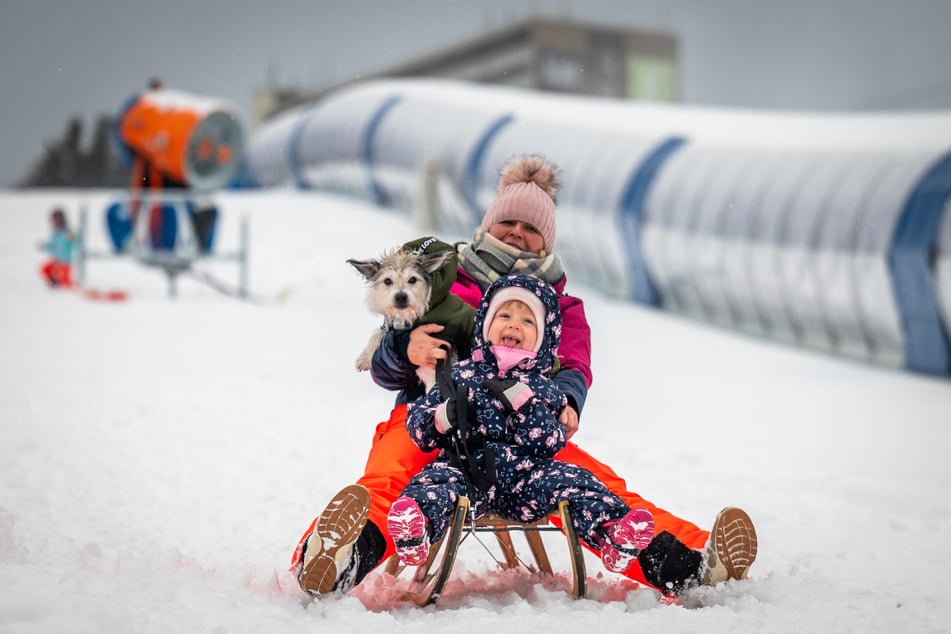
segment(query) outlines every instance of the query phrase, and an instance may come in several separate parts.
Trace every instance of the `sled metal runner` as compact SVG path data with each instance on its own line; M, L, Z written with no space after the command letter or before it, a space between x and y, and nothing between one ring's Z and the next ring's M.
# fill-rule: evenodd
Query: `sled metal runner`
M583 553L571 516L568 501L561 501L558 510L563 528L557 528L546 519L533 523L520 523L493 516L482 518L473 525L465 523L470 509L468 498L462 497L458 500L447 531L442 540L432 545L427 560L414 570L410 589L406 592L406 598L422 607L437 602L451 573L460 544L469 533L494 533L503 555L504 562L498 562L503 568L510 569L523 566L528 569L546 574L554 574L541 536L541 532L561 532L565 535L569 551L573 577L572 594L576 599L586 597L586 571ZM524 563L518 556L510 532L522 532L535 562L534 568ZM385 572L397 576L404 568L395 555L387 563Z

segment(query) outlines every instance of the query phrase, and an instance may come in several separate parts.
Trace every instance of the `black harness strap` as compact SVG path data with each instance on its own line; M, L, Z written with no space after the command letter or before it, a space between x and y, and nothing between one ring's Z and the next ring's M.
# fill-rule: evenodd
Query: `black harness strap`
M468 389L464 386L456 386L452 381L448 365L441 358L437 363L436 371L441 394L446 398L454 397L455 405L456 424L451 431L450 440L451 447L450 462L464 474L469 497L474 499L474 490L486 491L497 482L497 474L494 456L488 451L484 442L476 442L469 438L471 426L469 419ZM477 460L471 454L481 450L484 457L484 467L480 467Z

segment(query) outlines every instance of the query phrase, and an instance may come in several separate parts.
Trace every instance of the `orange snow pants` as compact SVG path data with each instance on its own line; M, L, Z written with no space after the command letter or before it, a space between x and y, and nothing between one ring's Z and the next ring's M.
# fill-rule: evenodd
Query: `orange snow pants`
M414 444L405 427L406 405L397 405L392 411L389 419L377 425L364 473L356 482L369 489L371 500L369 520L375 524L386 539L386 551L381 562L394 553L396 549L386 530L386 518L391 505L400 495L412 476L434 460L437 452L424 453ZM630 506L648 509L654 516L656 533L668 531L689 548L696 549L703 548L710 533L658 507L635 493L628 491L625 481L610 468L592 457L570 441L555 458L587 469ZM300 540L292 560L292 568L300 562L303 542L314 531L317 521L316 517ZM640 583L650 585L643 575L636 559L625 575ZM560 525L560 519L552 515L551 521Z

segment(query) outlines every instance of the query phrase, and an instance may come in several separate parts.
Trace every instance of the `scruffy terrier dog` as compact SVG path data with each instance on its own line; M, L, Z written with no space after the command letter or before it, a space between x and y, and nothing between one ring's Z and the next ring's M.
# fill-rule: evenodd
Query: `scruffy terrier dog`
M383 325L374 331L365 347L356 360L355 366L358 371L369 370L372 357L386 331L392 329L408 329L429 310L432 286L432 274L445 263L451 252L425 254L405 251L397 247L384 253L379 259L359 260L351 259L347 260L365 279L368 285L366 303L370 310L383 316Z

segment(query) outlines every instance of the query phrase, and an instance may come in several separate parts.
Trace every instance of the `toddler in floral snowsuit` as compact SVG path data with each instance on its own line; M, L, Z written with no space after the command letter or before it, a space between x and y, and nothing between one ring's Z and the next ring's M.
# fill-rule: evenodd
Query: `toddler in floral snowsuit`
M561 316L555 292L548 284L532 276L517 274L501 278L487 290L477 310L472 356L449 367L449 376L409 407L406 424L410 436L422 451L440 450L434 462L413 477L389 511L387 526L401 561L410 566L425 562L430 546L443 537L458 497L467 495L476 519L490 513L519 522L535 522L552 513L563 499L569 501L578 538L599 551L607 569L623 573L653 536L653 516L644 509L632 509L587 470L552 458L566 444L566 428L557 418L568 402L564 394L550 378L561 333Z

